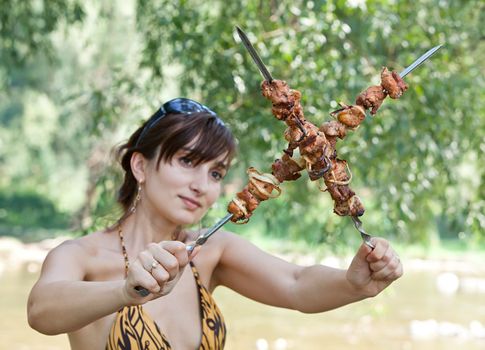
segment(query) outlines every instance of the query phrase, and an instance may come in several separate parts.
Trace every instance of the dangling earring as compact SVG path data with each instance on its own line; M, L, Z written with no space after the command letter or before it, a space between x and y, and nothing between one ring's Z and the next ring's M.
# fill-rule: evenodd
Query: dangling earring
M136 209L138 203L141 199L141 186L142 184L141 180L138 184L137 193L134 201L131 208L130 207L130 212L133 213L137 210Z

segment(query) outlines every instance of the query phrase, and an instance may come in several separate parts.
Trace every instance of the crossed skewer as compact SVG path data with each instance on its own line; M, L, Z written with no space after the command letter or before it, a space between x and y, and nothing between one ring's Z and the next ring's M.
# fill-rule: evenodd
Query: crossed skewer
M241 28L237 27L235 28L243 44L249 53L260 72L266 81L271 82L274 80L272 76L260 57L252 45L247 36ZM232 218L233 214L229 213L210 229L203 234L202 233L193 245L188 247L190 252L196 246L202 244L214 233L219 229L228 221ZM443 45L438 45L429 50L421 56L399 74L401 78L405 77L439 50ZM360 233L364 241L369 247L374 248L374 247L370 241L371 236L363 229L361 220L356 216L351 216L355 227Z
M274 80L269 71L254 48L246 35L241 28L237 27L235 28L243 44L249 53L265 80L271 82ZM194 243L187 245L187 250L189 254L193 251L195 247L202 245L206 242L208 238L216 232L226 223L231 219L233 215L232 213L228 213L211 228L198 236ZM434 54L442 47L442 45L438 45L429 50L421 56L399 74L401 78L403 78L410 73ZM364 243L373 249L374 247L371 241L371 236L363 229L361 220L356 216L351 216L355 227L360 233ZM150 293L145 288L138 286L134 289L142 296L146 296Z

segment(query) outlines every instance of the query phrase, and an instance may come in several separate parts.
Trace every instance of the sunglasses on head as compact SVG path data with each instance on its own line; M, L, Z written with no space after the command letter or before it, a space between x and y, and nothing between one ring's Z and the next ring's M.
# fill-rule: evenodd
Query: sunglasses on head
M189 115L195 113L199 113L204 112L209 114L215 117L216 121L219 125L224 125L223 121L218 117L216 113L203 104L187 98L177 98L169 101L163 104L155 113L150 119L145 126L139 136L135 146L137 146L149 130L156 124L166 115L171 113L174 114L184 114Z

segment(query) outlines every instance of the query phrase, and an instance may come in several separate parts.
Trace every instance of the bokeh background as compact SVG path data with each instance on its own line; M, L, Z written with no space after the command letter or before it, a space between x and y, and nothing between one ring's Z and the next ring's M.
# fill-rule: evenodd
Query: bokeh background
M330 120L329 113L341 102L352 103L359 92L378 83L382 66L400 71L433 46L444 44L435 56L405 78L410 88L399 101L387 99L375 117L368 117L361 127L337 145L340 157L348 160L353 174L352 186L367 207L363 221L367 231L393 241L406 264L407 274L382 296L321 315L306 315L260 306L224 290L216 291L229 320L229 349L448 349L485 347L485 170L485 3L478 0L423 0L419 2L390 0L266 1L180 0L176 1L6 0L0 2L0 263L0 304L3 316L0 325L0 349L55 349L68 347L65 337L44 337L27 328L24 304L46 252L64 239L89 233L114 221L120 213L114 202L120 175L112 151L166 100L183 95L200 101L217 111L238 138L239 152L225 183L223 196L203 221L208 226L224 214L226 204L246 182L245 169L252 165L265 172L286 146L282 136L285 126L271 115L270 106L260 93L261 76L235 33L236 24L244 29L274 77L301 91L305 117L317 125ZM281 198L262 204L246 226L226 225L228 229L285 258L303 264L318 262L345 267L360 238L349 220L333 215L331 198L305 176L297 181L284 184Z

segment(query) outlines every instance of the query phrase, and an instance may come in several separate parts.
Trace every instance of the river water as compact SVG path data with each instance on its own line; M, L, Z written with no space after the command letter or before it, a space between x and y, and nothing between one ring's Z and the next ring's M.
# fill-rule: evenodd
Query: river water
M230 350L242 350L327 349L418 350L485 349L485 271L482 265L480 270L473 265L454 262L404 261L406 272L401 279L378 297L325 313L309 315L262 305L244 298L229 290L220 288L214 293L228 325L228 336L226 348ZM0 350L23 349L52 350L69 348L66 336L44 336L30 329L26 320L26 302L29 290L38 276L38 270L29 264L13 270L4 270L0 275Z

